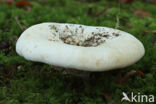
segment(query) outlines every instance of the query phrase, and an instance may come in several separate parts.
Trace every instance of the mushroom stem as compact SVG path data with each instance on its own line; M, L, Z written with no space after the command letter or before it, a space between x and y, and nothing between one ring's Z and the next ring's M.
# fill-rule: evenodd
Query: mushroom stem
M69 69L65 69L63 72L63 74L75 76L81 78L84 84L85 85L89 84L89 83L91 72L87 71L77 70Z
M69 74L74 76L83 78L88 77L89 77L91 72L79 70L67 69L66 68L63 72L63 74Z

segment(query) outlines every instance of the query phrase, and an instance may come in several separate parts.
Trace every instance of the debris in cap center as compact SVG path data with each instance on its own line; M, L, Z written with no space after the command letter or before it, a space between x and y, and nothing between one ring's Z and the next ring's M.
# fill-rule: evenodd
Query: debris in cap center
M117 37L121 34L115 33L111 33L111 34L107 32L100 32L100 29L99 32L93 32L89 34L83 35L85 34L84 31L84 27L80 25L79 27L73 29L73 30L71 29L72 25L65 25L64 29L63 30L63 31L60 30L59 25L51 25L49 26L52 31L52 35L56 37L52 39L59 38L57 40L59 41L60 40L64 43L72 45L87 47L95 47L99 45L104 43L107 39ZM52 41L53 40L51 39L48 40ZM96 28L97 30L100 28Z

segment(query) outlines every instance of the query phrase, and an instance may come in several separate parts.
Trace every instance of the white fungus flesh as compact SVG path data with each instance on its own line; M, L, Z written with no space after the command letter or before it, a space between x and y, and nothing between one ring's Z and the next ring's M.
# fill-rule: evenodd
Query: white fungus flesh
M43 23L32 26L23 32L21 36L19 38L16 44L16 50L19 55L24 57L25 59L38 62L42 62L50 65L62 67L87 71L103 71L121 68L128 66L135 63L136 62L144 55L145 51L143 45L140 41L130 34L119 30L106 27L88 26L76 24L50 23Z

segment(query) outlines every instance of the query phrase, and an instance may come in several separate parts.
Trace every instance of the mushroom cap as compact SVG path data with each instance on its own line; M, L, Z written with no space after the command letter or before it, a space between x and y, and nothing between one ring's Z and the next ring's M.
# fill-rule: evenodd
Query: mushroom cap
M19 38L16 44L16 51L19 55L24 57L25 59L38 62L42 62L51 65L74 69L89 71L103 71L121 68L128 66L135 63L136 62L143 56L145 52L143 44L140 41L130 34L119 30L106 27L92 26L88 26L76 24L58 23L43 23L32 26L23 32L21 36Z

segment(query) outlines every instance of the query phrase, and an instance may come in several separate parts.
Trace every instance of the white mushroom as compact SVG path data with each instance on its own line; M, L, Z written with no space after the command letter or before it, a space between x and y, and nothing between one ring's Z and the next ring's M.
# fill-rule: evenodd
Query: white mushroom
M100 27L88 26L76 24L46 23L41 23L43 24L38 24L31 27L24 31L18 40L16 46L16 50L19 55L22 56L28 60L46 63L46 64L68 68L81 70L88 71L104 71L114 69L122 68L130 65L135 63L136 62L144 55L145 51L143 46L141 42L133 36L130 34L119 30L106 27Z

